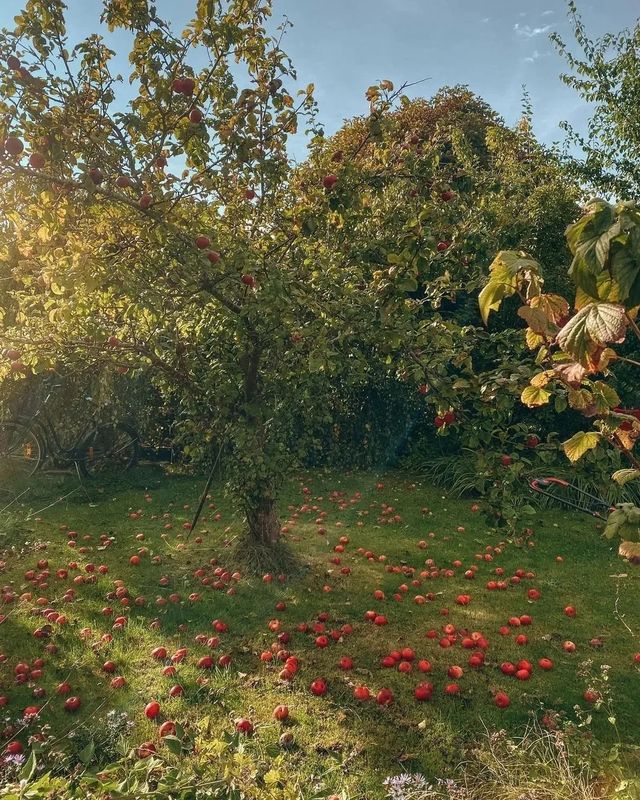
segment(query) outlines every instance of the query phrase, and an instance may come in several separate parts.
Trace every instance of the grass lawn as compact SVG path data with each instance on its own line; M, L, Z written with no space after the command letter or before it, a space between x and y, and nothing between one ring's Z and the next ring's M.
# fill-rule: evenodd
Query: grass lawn
M43 705L38 720L12 734L22 741L42 723L58 741L55 748L75 756L103 734L109 709L125 710L135 724L125 745L158 739L158 721L175 720L188 727L208 718L206 738L233 732L235 718L248 717L257 729L248 746L263 756L281 753L284 779L362 799L384 797L383 778L402 772L422 772L430 778L448 776L485 729L517 731L534 711L541 718L549 709L573 718L575 704L589 708L582 695L590 685L602 691L600 665L610 665L604 705L594 711L593 730L600 739L640 744L640 664L636 663L640 571L630 574L588 516L552 509L532 517L533 535L526 542L510 542L488 529L468 500L458 500L397 473L381 476L314 472L290 483L283 495L282 516L287 538L303 566L298 575L268 583L247 574L213 589L215 565L235 570L229 554L240 526L227 501L215 492L199 529L191 536L182 526L191 517L203 481L163 475L149 468L137 471L128 485L96 494L92 505L78 492L27 521L27 513L45 506L65 488L44 485L21 506L14 506L1 544L5 601L0 632L0 694L8 699L0 712L6 724L15 724L29 704ZM284 647L300 659L300 669L291 681L279 680L280 662L263 663L260 658L284 631L292 637ZM475 630L488 640L484 664L473 668L461 639ZM409 674L381 666L382 657L408 646L416 653ZM354 699L353 687L365 684L374 695L384 686L392 690L395 702L387 707ZM189 651L172 676L162 675L169 659L158 661L150 653L163 645L170 656L181 646ZM499 664L525 659L534 667L529 681L503 675ZM14 672L19 661L31 665L43 656L42 674L17 685ZM51 637L35 638L34 631L47 623L40 612L48 607L64 615L66 623L51 623ZM82 704L76 713L67 713L56 687L65 680ZM298 625L313 625L325 611L328 647L315 646L319 631L300 632ZM197 669L201 656L232 656L227 668ZM413 693L417 683L433 682L433 699L418 703ZM161 702L161 714L154 722L145 718L143 709L152 699ZM308 687L318 677L327 678L327 695L315 698ZM531 615L532 623L499 633L513 616ZM279 703L289 706L289 721L276 723L271 714ZM456 639L448 648L440 645L445 625L455 626ZM277 744L284 729L294 734L294 746L282 751ZM493 703L497 690L507 692L511 704L502 710ZM128 606L112 596L118 579L127 590ZM386 617L387 625L377 625L363 618L368 609ZM195 640L197 635L220 638L215 650ZM384 503L392 507L392 524L379 523ZM451 665L460 665L465 673L456 681L446 674ZM40 559L47 559L49 576L38 582ZM353 631L333 641L331 632L351 624ZM211 623L217 619L228 624L228 631L216 634ZM115 756L97 746L94 758L99 762ZM490 580L509 582L506 590L487 589ZM342 656L354 659L350 671L337 667ZM457 682L460 695L446 695L445 685ZM429 674L418 671L418 659L431 662ZM537 666L543 656L554 661L550 671ZM333 551L342 536L349 537L342 554ZM119 613L128 618L123 628L112 628ZM125 686L111 688L113 676L124 676ZM169 697L173 685L183 686L182 696ZM519 584L510 582L518 569L525 573ZM115 673L101 669L106 661L115 662ZM565 641L575 642L575 653L562 649ZM539 589L539 600L528 599L529 589ZM468 605L457 604L458 595L470 595ZM438 569L441 574L423 578L419 573ZM62 599L68 588L76 592L72 601ZM46 690L42 699L34 698L34 687ZM139 566L129 563L142 547ZM576 608L575 618L566 615L567 605ZM518 634L526 634L528 642L516 644ZM431 598L417 605L415 595ZM606 720L614 710L616 726ZM44 651L53 642L57 653Z

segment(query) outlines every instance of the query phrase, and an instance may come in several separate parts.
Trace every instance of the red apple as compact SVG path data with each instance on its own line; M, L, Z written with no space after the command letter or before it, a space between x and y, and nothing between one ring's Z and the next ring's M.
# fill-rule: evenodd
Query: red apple
M152 720L156 719L160 712L160 704L156 701L152 701L146 705L144 711L145 715L148 719Z
M311 682L310 689L313 695L320 696L324 696L327 691L327 684L325 679L319 678Z
M388 688L382 688L378 693L376 697L376 701L378 705L387 706L393 704L394 700L394 696L392 690Z
M75 696L71 696L65 700L64 706L64 710L70 713L74 713L79 709L81 705L81 701L79 697Z
M46 160L44 155L38 152L32 152L29 158L29 166L34 169L41 169L45 166Z
M365 686L358 686L354 688L354 697L361 701L365 701L371 699L371 694L369 689Z
M337 176L333 174L329 174L322 179L323 186L327 191L331 191L337 182L338 180Z
M24 150L24 144L18 137L14 136L10 136L4 140L4 148L7 153L12 156L16 157L22 154Z
M159 737L174 736L176 733L176 726L174 722L167 720L161 724L158 730Z
M283 721L289 717L289 710L287 706L283 705L279 705L274 709L273 716L277 721Z
M245 735L250 736L254 731L254 727L253 723L249 720L245 718L240 718L235 721L235 727L237 731Z

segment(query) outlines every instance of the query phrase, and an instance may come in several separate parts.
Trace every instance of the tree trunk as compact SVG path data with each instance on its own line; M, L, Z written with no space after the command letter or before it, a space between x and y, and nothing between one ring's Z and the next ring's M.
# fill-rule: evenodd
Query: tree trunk
M269 498L262 498L256 503L247 507L246 512L249 534L251 538L258 542L271 547L278 542L280 535L280 530L281 526L277 515L275 501Z
M265 435L261 413L251 406L260 407L259 376L259 368L262 350L255 334L249 331L250 347L244 357L244 393L247 406L246 423L250 434L249 439L250 445L257 454L263 455ZM267 491L249 492L249 498L245 506L250 540L272 549L279 540L281 527L277 514L275 501Z

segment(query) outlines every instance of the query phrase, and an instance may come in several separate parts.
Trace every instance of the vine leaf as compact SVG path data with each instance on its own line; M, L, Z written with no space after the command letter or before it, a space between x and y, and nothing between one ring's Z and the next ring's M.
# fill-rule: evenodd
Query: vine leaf
M560 331L557 336L557 342L562 349L583 365L589 365L589 355L609 342L619 343L623 341L626 333L627 323L624 307L618 304L606 303L590 303L577 312Z
M613 480L621 486L623 486L630 481L635 480L640 478L640 470L632 468L627 468L615 471L612 476Z
M538 294L541 283L539 276L539 264L524 252L512 251L500 251L490 266L490 279L480 293L478 302L483 321L486 325L491 311L497 311L505 298L510 297L518 290L520 273L529 284L529 292L533 295Z
M532 385L525 387L521 394L521 402L529 407L535 407L544 405L549 402L551 395L549 391L540 386L533 386Z
M563 450L570 461L574 462L580 459L584 454L598 445L602 437L600 433L593 431L586 432L584 431L579 431L568 440L563 443Z

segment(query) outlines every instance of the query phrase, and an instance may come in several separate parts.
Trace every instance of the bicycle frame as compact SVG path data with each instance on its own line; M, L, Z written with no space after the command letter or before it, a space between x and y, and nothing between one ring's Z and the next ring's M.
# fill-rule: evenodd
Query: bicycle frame
M66 447L61 441L57 433L52 419L47 410L47 405L52 393L50 390L31 417L24 415L18 415L17 419L28 427L34 427L43 440L45 458L49 456L59 462L70 464L77 461L80 453L80 445L91 432L92 428L88 427L78 436L70 447ZM58 384L52 388L57 388Z

